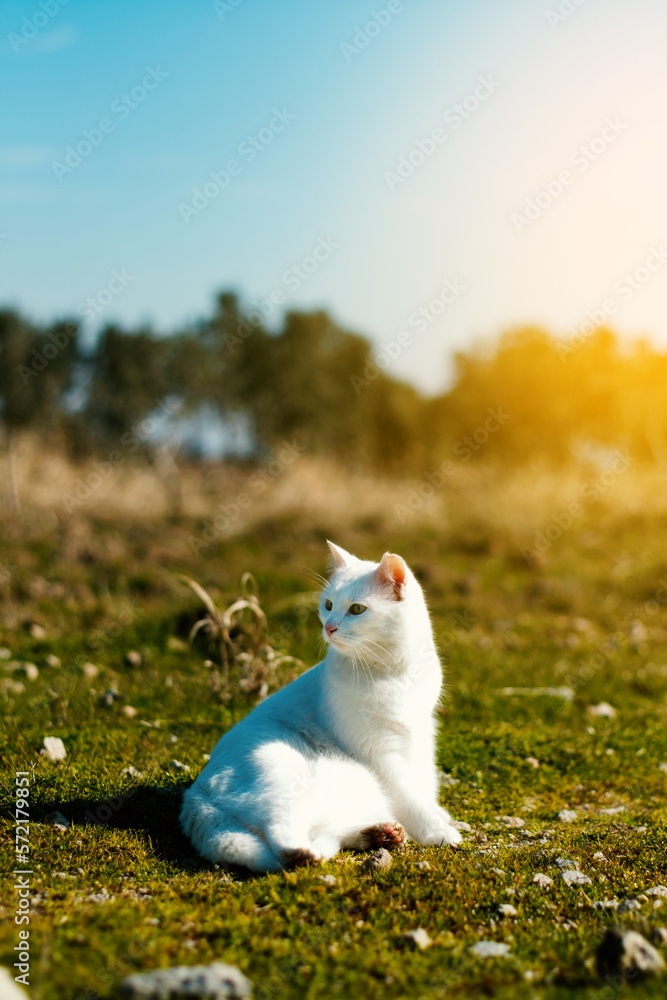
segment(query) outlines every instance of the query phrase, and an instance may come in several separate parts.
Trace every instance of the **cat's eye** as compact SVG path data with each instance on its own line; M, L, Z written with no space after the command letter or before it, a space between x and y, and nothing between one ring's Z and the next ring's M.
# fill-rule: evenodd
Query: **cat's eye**
M360 603L355 603L350 606L349 611L352 615L359 615L363 613L368 607Z
M326 611L331 611L332 609L332 604L331 600L327 599L326 599L324 603Z

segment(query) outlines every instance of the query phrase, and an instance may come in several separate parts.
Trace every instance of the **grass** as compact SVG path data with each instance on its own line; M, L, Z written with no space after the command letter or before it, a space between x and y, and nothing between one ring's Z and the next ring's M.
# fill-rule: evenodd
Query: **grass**
M609 988L590 960L606 926L616 923L648 935L667 918L651 896L639 910L616 915L593 907L594 900L631 898L667 880L665 785L667 753L667 589L667 510L633 473L612 497L593 503L529 566L521 551L565 506L578 478L498 479L489 471L476 473L402 523L380 504L355 514L353 499L338 516L264 506L231 537L220 537L196 554L189 538L201 535L204 513L157 519L89 507L65 519L52 517L44 504L25 505L21 522L6 518L0 546L0 643L11 655L0 662L3 798L0 848L5 872L14 869L13 787L15 770L31 770L31 995L38 1000L113 997L123 976L138 969L221 960L237 965L254 983L258 997L460 997L609 998ZM447 698L443 703L438 765L451 776L441 797L454 816L474 828L459 851L410 845L396 852L389 872L364 872L360 857L346 852L321 868L259 877L221 871L198 858L177 827L180 796L221 734L253 706L257 686L234 683L242 675L282 684L299 668L289 659L267 669L267 648L313 664L319 651L312 571L324 571L326 535L352 551L376 559L386 547L402 553L423 581L446 664ZM228 698L221 669L220 634L199 629L190 648L187 639L205 611L202 601L178 577L183 573L204 587L218 614L249 593L245 572L252 571L267 624L257 636L246 608L227 624L232 655ZM12 885L6 881L0 905L0 964L11 967L17 936ZM568 888L553 861L570 857L591 879L591 884ZM480 939L509 943L510 957L482 960L469 950ZM46 735L60 736L68 749L66 761L50 764L38 751ZM422 926L434 942L425 952L401 948L400 933ZM667 996L666 984L632 983L634 997ZM570 687L572 696L505 693L505 689ZM238 651L262 660L259 671L234 672ZM63 833L43 821L56 808L72 822ZM613 720L592 715L588 709L605 700L618 710ZM16 661L36 664L37 679L9 667ZM548 889L532 884L537 871L555 879ZM500 918L502 903L512 903L518 914ZM564 808L577 811L573 823L558 818ZM506 816L523 818L524 827L507 826ZM170 771L174 757L191 771ZM336 875L334 887L321 882L322 873Z

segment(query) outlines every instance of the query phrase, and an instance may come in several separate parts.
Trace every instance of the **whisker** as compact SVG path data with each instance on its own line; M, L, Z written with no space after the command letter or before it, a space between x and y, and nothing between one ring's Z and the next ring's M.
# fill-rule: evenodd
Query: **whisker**
M321 574L315 571L309 567L302 566L298 568L303 569L306 574L321 584L325 587L329 585L329 580Z
M370 643L373 645L378 647L378 649L393 661L393 665L397 663L396 657L391 654L386 648L376 641L366 637L363 641L365 643ZM385 663L384 666L389 665Z

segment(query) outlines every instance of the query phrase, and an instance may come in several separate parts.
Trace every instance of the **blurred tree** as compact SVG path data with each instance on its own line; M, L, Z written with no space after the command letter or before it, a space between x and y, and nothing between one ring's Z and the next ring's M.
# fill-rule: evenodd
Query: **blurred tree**
M7 478L12 506L17 510L20 505L16 468L16 443L18 435L23 431L32 430L51 443L62 436L66 423L67 395L74 386L79 360L77 350L79 331L77 323L72 321L59 321L46 328L36 327L11 310L1 310L0 315L0 415L9 465L9 474Z

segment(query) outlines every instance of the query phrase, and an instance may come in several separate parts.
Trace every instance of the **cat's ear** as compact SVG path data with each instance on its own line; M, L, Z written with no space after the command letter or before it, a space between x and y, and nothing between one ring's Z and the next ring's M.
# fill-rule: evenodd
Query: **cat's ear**
M382 586L390 586L395 600L402 600L404 596L407 573L407 567L405 561L399 556L392 553L385 553L376 571L375 576Z
M330 550L332 558L334 571L349 565L352 562L353 558L347 551L331 542L327 540L327 544Z

